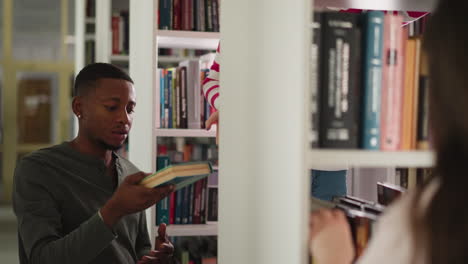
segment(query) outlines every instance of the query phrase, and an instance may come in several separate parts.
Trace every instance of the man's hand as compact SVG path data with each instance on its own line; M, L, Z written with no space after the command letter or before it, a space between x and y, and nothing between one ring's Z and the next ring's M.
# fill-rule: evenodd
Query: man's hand
M314 261L321 264L351 264L355 254L351 234L350 226L343 212L335 209L336 210L321 210L311 214L309 222L310 238L310 248Z
M210 130L213 124L216 124L217 126L216 140L216 144L218 144L219 131L219 127L218 123L219 119L219 111L215 111L217 112L212 113L208 119L206 120L205 125L206 129L209 130Z
M158 235L156 239L155 246L155 250L152 250L148 256L143 256L141 260L136 264L168 264L173 263L173 259L174 247L171 242L170 242L166 233L166 226L163 222L158 229Z
M174 190L174 186L169 186L153 188L152 189L139 185L140 181L149 174L141 172L126 177L125 179L113 195L101 209L100 212L105 224L111 228L120 220L123 216L141 211L153 205L167 196Z

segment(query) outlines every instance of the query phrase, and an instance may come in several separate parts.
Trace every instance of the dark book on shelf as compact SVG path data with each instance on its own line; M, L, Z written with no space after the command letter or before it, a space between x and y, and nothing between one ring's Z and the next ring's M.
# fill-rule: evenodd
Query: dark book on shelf
M171 30L172 28L172 13L171 15L172 9L172 0L159 0L159 9L158 7L159 15L158 19L159 23L159 29L166 30Z
M322 14L321 27L322 25L322 46L321 71L321 76L319 92L321 96L319 137L320 147L325 148L358 148L359 144L360 104L360 69L354 65L360 65L361 33L358 23L359 16L357 14L345 13L326 12Z
M213 27L212 4L212 0L205 0L205 19L206 31L211 32L213 31Z
M187 68L183 66L179 67L180 71L179 79L180 87L180 97L181 101L180 106L180 128L188 128L187 107Z
M175 30L181 30L182 28L182 11L181 4L182 0L172 0L173 4L172 9L173 7L172 20L172 29Z
M417 149L422 149L426 150L429 149L429 84L429 67L427 59L427 55L421 50L420 62L419 83L419 87L417 119L417 135L416 137Z
M322 18L320 12L314 12L313 17L312 41L310 59L310 78L311 114L311 121L310 142L312 148L319 148L319 115L320 95L319 91L320 77L321 73L320 68L321 49L320 51L321 43L321 24Z

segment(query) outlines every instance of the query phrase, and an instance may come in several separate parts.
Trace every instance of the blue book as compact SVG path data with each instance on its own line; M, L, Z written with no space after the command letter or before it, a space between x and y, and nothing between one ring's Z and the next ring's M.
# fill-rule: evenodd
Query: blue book
M363 100L362 133L361 137L362 141L362 148L372 150L380 150L380 127L382 76L383 46L384 13L379 11L371 11L363 15L363 24L364 36L363 43L364 47L363 52L363 91L364 95Z
M163 29L168 30L172 29L172 17L171 13L172 5L172 0L159 0L159 29Z
M168 109L168 118L167 122L168 124L168 128L173 128L174 123L173 125L172 119L173 111L172 112L173 106L173 102L172 104L174 94L172 89L174 76L173 75L173 71L169 69L167 71L167 78L168 80L166 89L168 92L167 91L168 97L167 95Z
M188 201L188 224L193 224L193 214L194 192L194 184L192 184L188 186L189 190Z
M182 224L182 209L183 195L183 191L184 189L182 188L176 192L176 198L175 215L175 219L174 224Z
M164 71L165 70L161 69L159 71L160 77L159 75L160 97L160 126L161 128L165 128L165 80Z
M159 224L163 223L169 224L169 197L167 197L159 201L156 205L156 225L161 225ZM157 170L160 170L170 165L170 160L168 156L158 156L156 162L156 166Z

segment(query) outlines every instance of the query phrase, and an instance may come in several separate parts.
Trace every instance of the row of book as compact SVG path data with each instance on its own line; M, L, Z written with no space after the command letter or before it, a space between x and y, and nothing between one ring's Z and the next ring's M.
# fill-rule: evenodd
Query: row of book
M214 57L213 53L202 56L200 60L189 60L180 62L179 67L175 67L164 69L158 69L158 78L159 100L156 115L160 117L156 125L161 128L181 128L198 129L205 128L205 122L214 110L206 100L203 94L202 83L208 74Z
M219 32L219 0L159 0L158 19L159 29L168 30L204 31L213 32Z
M212 51L206 50L191 49L171 48L159 48L158 51L158 55L161 56L166 56L185 57L197 57L207 54L205 53L209 53Z
M166 142L162 141L158 142L157 150L158 156L167 156L172 163L178 163L194 161L207 161L217 167L218 161L218 146L214 143L210 143L208 144L196 142L186 141L182 138L178 138L175 143L168 140Z
M217 222L218 198L218 175L217 171L215 171L206 178L205 178L174 192L156 204L156 226L162 223L171 224L204 224L212 222ZM157 169L159 170L170 165L169 157L165 156L159 156L157 159Z
M314 13L313 34L310 62L311 72L312 128L310 136L313 148L359 148L373 150L393 150L428 149L428 73L426 57L421 48L421 36L408 36L408 27L402 27L403 20L402 16L376 11L370 11L362 14L331 12L318 12ZM412 34L420 33L421 29L415 30L413 25Z
M112 43L111 41L112 49L112 55L129 55L129 14L128 10L121 10L123 11L113 13L111 19L111 27Z

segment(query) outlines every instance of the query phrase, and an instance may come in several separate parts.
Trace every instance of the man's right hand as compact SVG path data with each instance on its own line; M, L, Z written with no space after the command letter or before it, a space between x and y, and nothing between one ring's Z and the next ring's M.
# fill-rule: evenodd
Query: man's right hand
M138 184L142 179L150 174L139 172L129 176L127 176L117 189L113 195L101 209L100 212L105 224L111 228L120 220L123 216L141 211L153 205L167 196L174 190L174 186L169 186L153 188L148 188Z

